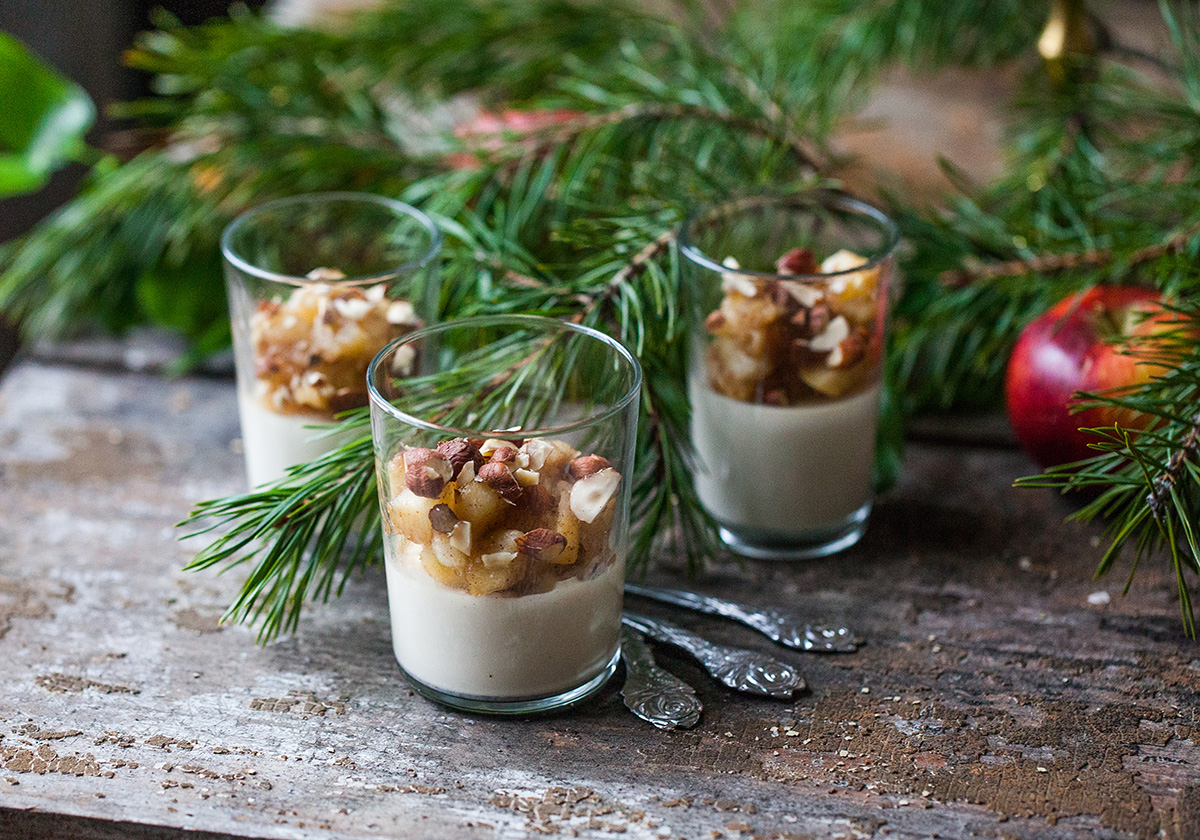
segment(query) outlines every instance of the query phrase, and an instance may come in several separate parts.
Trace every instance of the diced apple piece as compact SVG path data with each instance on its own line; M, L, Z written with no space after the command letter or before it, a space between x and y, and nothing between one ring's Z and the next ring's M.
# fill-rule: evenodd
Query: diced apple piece
M610 534L615 512L616 501L613 497L605 506L597 516L589 523L580 523L579 540L582 552L590 561L611 554Z
M427 548L421 554L422 565L426 572L432 579L445 586L455 589L467 589L466 569L465 565L461 567L448 566L439 561L432 550Z
M434 532L430 548L438 562L445 566L462 569L468 564L470 557L453 545L450 535Z
M581 454L564 441L554 440L531 439L522 446L529 454L529 468L537 470L541 476L540 483L545 487L551 487L563 474L568 464Z
M489 568L481 562L472 562L467 568L465 574L468 593L474 596L481 596L496 593L513 587L522 582L528 569L528 560L517 554L509 565Z
M863 359L853 366L839 369L822 364L799 369L799 375L804 382L818 392L830 397L839 398L850 394L865 387L872 379L872 367L868 359Z
M511 506L495 491L482 481L474 480L459 488L453 500L448 503L459 519L471 522L476 533L481 533L493 524Z
M565 537L566 543L562 551L553 561L553 565L572 565L579 559L580 537L580 522L571 509L570 502L570 493L564 492L560 498L557 520L554 529Z
M826 285L827 298L835 310L843 313L855 323L870 323L874 318L876 297L881 270L877 267L831 278ZM850 270L866 264L868 259L843 249L833 254L823 262L821 268L824 273Z
M712 387L719 393L740 401L753 401L759 384L770 371L770 363L768 357L754 357L743 351L736 341L723 337L717 337L710 344L707 354L707 366Z
M405 487L406 469L403 457L403 452L399 452L389 460L386 465L385 470L387 481L387 490L393 495L398 494L401 489Z
M439 500L419 497L405 487L389 501L387 505L389 522L393 533L401 534L411 541L424 546L430 545L434 532L429 517L430 511Z
M479 543L477 557L473 558L465 572L468 592L473 595L485 595L511 588L523 580L528 570L528 559L518 553L517 539L523 533L513 529L502 529L491 534Z

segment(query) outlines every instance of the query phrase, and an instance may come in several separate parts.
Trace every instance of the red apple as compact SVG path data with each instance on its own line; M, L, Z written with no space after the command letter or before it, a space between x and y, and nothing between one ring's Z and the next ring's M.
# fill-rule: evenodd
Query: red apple
M1118 425L1134 429L1145 428L1152 418L1135 411L1102 406L1072 413L1073 397L1079 391L1095 393L1144 383L1164 370L1161 365L1150 363L1137 353L1137 338L1179 327L1177 316L1163 308L1160 295L1151 289L1125 286L1102 286L1068 297L1024 328L1010 357L1006 378L1006 400L1009 420L1023 449L1042 467L1071 462L1098 454L1086 445L1099 439L1080 432L1080 428ZM1121 350L1117 344L1122 338L1131 339Z

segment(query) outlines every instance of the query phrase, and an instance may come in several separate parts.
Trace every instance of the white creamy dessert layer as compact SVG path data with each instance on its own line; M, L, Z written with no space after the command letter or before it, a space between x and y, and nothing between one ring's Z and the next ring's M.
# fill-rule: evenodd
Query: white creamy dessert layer
M446 693L485 699L519 699L549 696L578 687L602 672L616 652L620 629L624 575L623 562L615 562L597 576L586 581L573 578L560 582L548 592L518 596L473 596L435 582L421 569L420 547L398 536L387 536L386 572L394 651L401 668L418 681Z
M700 463L695 475L697 493L702 504L719 521L726 526L751 528L783 537L804 534L820 528L836 525L872 499L871 481L879 402L879 385L840 400L810 405L775 406L742 402L714 392L700 378L692 377L689 387L692 408L691 435Z
M330 422L323 418L311 415L278 413L265 407L258 400L239 389L238 400L244 454L250 488L256 487L276 480L284 476L288 467L312 460L348 442L347 436L323 436L323 430L310 427Z

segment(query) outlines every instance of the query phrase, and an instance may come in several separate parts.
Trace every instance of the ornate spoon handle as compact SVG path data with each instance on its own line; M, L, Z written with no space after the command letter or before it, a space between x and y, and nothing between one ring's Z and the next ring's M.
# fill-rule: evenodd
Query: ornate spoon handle
M759 610L727 600L683 590L666 589L626 583L625 593L682 607L706 614L721 616L738 621L777 642L790 648L817 653L853 653L862 643L862 639L848 628L805 624L778 610Z
M661 729L690 728L698 723L703 706L691 686L674 675L658 666L643 638L639 633L626 627L622 629L621 653L625 668L625 681L621 691L626 707L638 717Z
M693 633L670 623L626 611L622 616L625 625L656 640L679 647L696 658L709 674L731 688L743 692L785 699L807 687L804 678L789 665L757 652L714 644Z

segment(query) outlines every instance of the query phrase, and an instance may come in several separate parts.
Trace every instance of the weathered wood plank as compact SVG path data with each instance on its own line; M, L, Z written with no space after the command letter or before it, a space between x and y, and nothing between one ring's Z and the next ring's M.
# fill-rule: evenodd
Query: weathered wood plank
M25 361L0 385L0 836L79 836L80 824L104 838L109 822L55 822L33 812L149 827L254 837L514 837L534 831L593 837L985 837L989 838L1200 837L1200 759L1195 712L1200 694L1200 652L1180 634L1171 579L1149 563L1128 599L1119 598L1119 581L1092 582L1096 529L1060 524L1068 506L1052 495L1008 488L1029 466L1013 451L915 445L901 485L879 506L866 542L841 557L800 565L721 565L701 583L713 591L850 623L871 641L854 657L821 658L774 651L802 666L814 691L793 704L734 698L665 650L661 661L698 686L707 712L693 732L661 734L627 715L614 688L574 714L515 722L460 715L432 706L401 683L392 660L382 577L377 571L353 582L337 606L312 608L298 635L260 650L247 630L215 623L237 580L179 571L195 548L177 543L173 525L195 501L242 487L233 386L217 379L172 381ZM683 615L678 620L724 642L767 646L735 626ZM1090 593L1112 591L1112 604L1089 605Z

